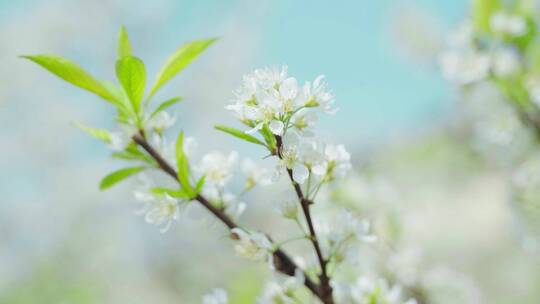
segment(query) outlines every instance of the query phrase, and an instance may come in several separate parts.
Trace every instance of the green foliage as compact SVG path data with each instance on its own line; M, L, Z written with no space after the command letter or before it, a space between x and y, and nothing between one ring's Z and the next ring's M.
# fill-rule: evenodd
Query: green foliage
M186 192L180 189L157 188L153 188L152 191L154 194L161 195L168 195L174 198L184 199L188 199L191 198Z
M217 125L216 124L215 129L222 131L236 137L252 143L264 146L266 146L266 144L260 140L253 136L249 134L247 134L243 131L230 127L221 125Z
M473 0L473 19L474 25L476 29L482 32L490 32L490 19L493 13L501 9L501 0Z
M181 131L177 139L176 148L177 170L178 170L177 175L179 181L181 185L183 190L187 193L189 197L194 197L196 194L195 190L191 186L189 178L189 163L187 157L184 152L183 143L183 139L184 135Z
M111 143L111 138L109 133L107 130L88 127L78 122L74 122L73 125L79 129L87 133L93 137L103 141L107 143Z
M197 182L195 188L196 194L199 194L201 192L204 185L205 184L206 176L202 176Z
M132 52L132 48L130 43L129 40L127 32L124 26L122 26L120 30L118 41L118 57L121 58L127 56L131 56Z
M116 62L116 71L117 77L130 101L132 107L136 113L139 113L144 91L146 79L146 73L144 63L138 58L131 56L124 56Z
M102 179L99 186L100 190L104 190L109 188L123 180L146 169L145 167L140 166L138 167L133 167L121 169L114 172L108 175Z
M140 129L144 129L143 122L144 112L148 103L143 103L146 83L146 69L143 61L132 55L132 48L125 28L121 27L119 34L117 47L118 59L116 63L116 74L121 87L110 82L97 80L78 65L64 58L54 55L42 54L22 57L36 63L66 81L76 86L91 92L112 103L117 107L118 113L117 121L124 124L133 125ZM175 76L217 39L198 40L187 43L177 50L167 61L158 74L154 84L146 100L149 101L152 95L163 85ZM179 97L175 97L164 102L152 112L151 117L182 99Z
M155 160L151 157L144 153L138 150L137 146L133 143L129 144L124 150L125 151L116 152L112 153L112 157L115 158L127 160L137 160L148 164L152 166L157 166L157 164Z
M272 153L276 153L277 151L277 145L276 138L269 128L269 127L266 123L260 131L261 135L264 137L267 146Z
M186 44L179 48L167 61L162 67L150 92L150 96L154 95L159 89L162 86L171 79L178 73L182 70L190 63L209 46L217 40L217 37L212 39L200 40L193 41Z
M68 59L53 55L41 54L43 55L27 56L21 56L24 58L33 61L64 80L76 86L91 92L114 104L118 104L118 100L112 95L102 83L95 79L82 68Z
M155 117L158 113L168 108L176 103L180 102L182 99L182 97L178 96L176 97L175 97L165 101L158 106L151 114L149 117L151 118Z

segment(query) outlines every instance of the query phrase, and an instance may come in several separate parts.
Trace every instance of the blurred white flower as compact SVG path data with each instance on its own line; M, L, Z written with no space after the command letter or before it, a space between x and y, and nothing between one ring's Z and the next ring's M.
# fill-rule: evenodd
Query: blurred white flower
M257 300L257 304L274 304L278 303L283 304L290 304L299 303L295 296L295 292L300 289L303 288L305 279L304 273L300 269L296 268L295 271L295 275L279 281L276 279L269 282L265 286L261 295Z
M529 75L525 81L525 85L531 99L539 108L540 106L540 75Z
M527 26L526 22L524 18L520 16L501 11L500 11L493 14L490 20L490 27L493 32L498 34L507 35L513 37L519 37L525 35L527 32Z
M132 125L118 124L118 131L109 132L111 142L108 145L111 150L116 151L121 151L125 149L132 141L132 136L138 132Z
M168 112L164 111L161 111L156 115L148 120L146 124L147 128L153 129L159 132L161 132L166 129L172 126L176 121L176 117L171 116Z
M229 181L232 176L233 169L236 164L238 156L237 152L233 151L226 156L220 152L212 152L204 155L201 160L200 164L198 168L206 177L206 181L214 184L218 186L222 187Z
M240 228L235 228L231 230L234 239L238 240L234 248L238 255L246 258L253 259L271 259L272 255L272 243L265 234L256 232L248 232Z
M296 220L298 215L298 203L296 198L291 197L282 201L282 202L279 209L281 215L288 219Z
M331 254L338 262L342 262L349 256L348 253L352 253L352 258L357 258L357 252L351 249L357 248L361 243L374 243L378 238L372 234L369 221L360 219L348 210L342 210L338 215L331 218L323 218L319 217L314 223L316 232L318 233L322 248L325 254Z
M520 63L521 59L518 51L512 48L502 48L493 52L492 57L492 69L496 76L501 77L505 77L510 76L515 74L519 71L520 67Z
M356 282L352 283L332 281L332 285L334 288L335 297L338 303L343 303L347 304L358 303L364 304L373 303L398 304L417 304L416 300L412 299L406 300L406 301L402 299L402 288L397 285L391 286L383 279L375 279L365 276L357 278Z
M258 185L267 185L271 183L271 179L268 175L269 173L267 169L256 164L253 160L249 159L244 159L241 166L242 171L246 177L246 181L245 186L246 189L250 189Z
M220 288L216 289L215 289L210 293L202 297L202 304L227 304L228 302L228 296L226 291Z
M488 76L490 65L490 56L472 49L467 50L449 50L442 53L439 58L439 62L441 66L443 76L449 80L458 84L459 85L467 85L484 79Z
M143 208L136 213L144 215L145 221L148 223L158 226L162 226L159 232L164 233L169 229L173 221L177 220L179 215L179 204L177 200L166 194L162 195L156 195L149 192L135 191L134 195L136 200L144 203Z
M345 149L344 145L333 145L327 144L324 151L326 164L325 164L327 172L331 178L338 177L343 177L350 171L351 167L350 159L350 155Z

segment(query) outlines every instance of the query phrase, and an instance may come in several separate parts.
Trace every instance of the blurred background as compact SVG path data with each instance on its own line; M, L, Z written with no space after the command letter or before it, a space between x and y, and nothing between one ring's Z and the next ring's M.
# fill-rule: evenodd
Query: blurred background
M234 255L224 229L196 210L164 235L137 216L133 196L134 183L127 183L101 193L97 181L120 164L110 158L107 148L70 125L75 120L96 127L113 128L113 109L93 96L58 80L34 65L17 58L20 54L53 53L75 60L97 77L113 80L117 32L121 24L127 27L136 55L145 60L149 75L154 75L168 56L182 43L192 39L218 36L222 38L159 93L159 98L182 95L185 101L174 108L179 126L199 141L199 151L238 150L243 156L262 157L260 152L213 130L214 123L235 124L224 108L244 74L258 67L288 65L290 74L304 82L324 73L341 109L336 116L321 117L318 129L323 137L349 146L358 173L339 189L326 194L359 206L371 217L398 215L403 231L398 245L408 257L400 259L410 271L424 271L433 291L433 303L540 303L540 265L537 252L527 239L510 203L505 174L468 141L461 102L450 85L443 80L435 63L448 31L467 15L470 2L461 0L298 1L172 1L83 0L12 1L0 1L0 182L0 303L199 303L201 295L218 286L226 287L236 303L252 303L262 284L252 278L268 276L261 264L247 263ZM254 202L243 219L278 234L283 229L270 214L276 209L261 191L250 195Z

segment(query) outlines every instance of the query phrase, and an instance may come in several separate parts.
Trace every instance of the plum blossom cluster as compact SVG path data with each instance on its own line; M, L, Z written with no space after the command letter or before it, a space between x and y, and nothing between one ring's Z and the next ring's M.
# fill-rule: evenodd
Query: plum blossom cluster
M448 48L440 57L443 74L460 88L463 97L470 104L466 106L472 114L474 140L481 141L477 146L484 147L481 152L507 173L510 181L511 201L523 232L526 247L536 247L537 240L528 236L537 234L538 217L536 210L540 206L534 186L535 182L534 176L527 168L534 167L540 135L540 63L539 56L540 44L538 9L531 1L513 1L509 3L501 1L485 1L490 5L475 7L470 19L461 24L450 38Z
M474 12L472 18L461 23L449 37L447 50L440 55L440 62L444 76L461 87L472 85L487 81L498 87L504 94L511 98L522 98L537 105L540 101L538 97L539 86L538 77L540 72L536 63L536 50L539 42L536 36L537 26L534 18L536 13L533 9L526 9L522 7L504 7L499 5L496 9L490 11Z
M283 135L287 129L292 127L299 132L306 134L310 134L310 128L316 120L316 114L310 109L319 108L328 113L332 113L336 111L332 106L334 102L334 96L326 90L326 84L323 76L319 76L312 82L306 82L302 87L295 78L288 76L288 68L285 66L280 69L274 68L257 69L252 73L245 75L241 87L235 92L236 98L235 103L226 107L229 110L233 111L239 120L251 128L247 133L254 133L266 128L276 135Z

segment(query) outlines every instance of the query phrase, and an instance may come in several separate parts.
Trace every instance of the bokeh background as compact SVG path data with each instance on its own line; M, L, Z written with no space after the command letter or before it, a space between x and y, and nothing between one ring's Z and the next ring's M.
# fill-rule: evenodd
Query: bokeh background
M162 91L158 97L181 95L186 100L175 108L179 126L199 141L199 151L236 150L253 158L261 157L260 152L213 130L213 123L235 123L224 109L243 74L257 67L288 65L290 73L303 81L324 73L341 109L336 116L322 117L318 128L323 137L348 145L359 175L344 187L358 204L395 211L406 225L403 246L422 252L418 269L436 269L429 280L443 286L449 296L435 303L455 303L455 296L463 293L463 303L539 303L540 269L537 252L523 249L520 229L507 201L508 193L504 176L450 131L461 121L458 98L450 85L442 79L436 65L437 55L443 47L446 32L466 16L469 5L467 0L291 1L172 1L83 0L14 1L0 0L0 135L0 303L198 303L202 294L216 287L227 287L236 303L251 303L261 284L259 279L268 275L258 263L248 263L235 256L223 230L197 209L164 235L137 216L132 194L135 183L126 183L106 192L98 191L98 180L120 164L110 159L106 148L70 125L74 120L98 127L113 128L112 109L93 96L61 82L34 65L17 58L20 54L53 53L75 60L97 77L114 80L115 42L120 25L126 25L136 54L145 60L150 75L154 75L170 53L183 42L193 39L218 36L222 38ZM282 229L268 213L276 213L263 192L252 194L253 203L245 219L276 232Z

